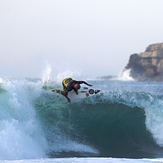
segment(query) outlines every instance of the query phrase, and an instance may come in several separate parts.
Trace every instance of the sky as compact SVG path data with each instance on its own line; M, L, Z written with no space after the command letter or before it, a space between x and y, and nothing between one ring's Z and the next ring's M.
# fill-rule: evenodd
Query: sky
M50 73L51 77L69 75L80 76L87 78L95 78L100 76L115 75L119 75L127 64L129 60L130 55L134 53L139 53L145 51L146 47L150 44L163 42L163 22L162 24L163 14L162 10L163 2L162 0L30 0L26 1L20 0L0 0L0 77L29 77L33 78L40 77L50 69Z

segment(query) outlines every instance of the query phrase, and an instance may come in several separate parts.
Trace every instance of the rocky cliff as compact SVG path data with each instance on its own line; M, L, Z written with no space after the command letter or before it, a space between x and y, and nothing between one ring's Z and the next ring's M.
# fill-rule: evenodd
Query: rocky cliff
M141 81L163 81L163 43L159 43L157 44L153 44L148 46L144 52L138 54L136 53L131 55L128 63L124 70L124 71L130 69L130 76L135 79Z

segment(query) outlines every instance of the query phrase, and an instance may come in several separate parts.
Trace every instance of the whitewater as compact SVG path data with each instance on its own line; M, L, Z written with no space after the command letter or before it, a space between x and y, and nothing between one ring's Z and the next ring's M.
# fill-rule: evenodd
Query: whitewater
M69 104L64 96L48 91L53 88L62 88L61 82L55 79L20 79L0 78L0 162L89 162L158 162L163 162L163 82L142 82L114 80L110 81L106 80L85 80L89 83L95 88L102 91L95 96L78 100L74 100Z

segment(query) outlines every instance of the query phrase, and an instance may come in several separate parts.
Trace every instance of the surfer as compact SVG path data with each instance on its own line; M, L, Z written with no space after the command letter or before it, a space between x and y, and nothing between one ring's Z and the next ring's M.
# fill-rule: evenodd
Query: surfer
M68 92L71 92L69 91L74 90L76 94L77 95L78 95L78 91L80 88L80 84L85 84L89 86L93 86L89 84L84 81L78 81L74 80L71 78L67 78L62 81L63 89L65 91L56 90L56 92L62 94L64 96L65 96L69 103L71 103L71 100L68 96Z

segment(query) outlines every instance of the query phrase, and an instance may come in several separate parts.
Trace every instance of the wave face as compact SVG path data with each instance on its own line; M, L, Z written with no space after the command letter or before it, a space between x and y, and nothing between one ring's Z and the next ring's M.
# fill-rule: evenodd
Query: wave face
M98 95L80 100L72 100L71 104L67 103L66 99L62 96L46 90L62 86L54 81L48 81L44 82L40 80L28 79L23 79L19 80L13 79L2 79L0 85L0 107L1 111L0 118L0 160L24 159L28 159L52 157L75 157L80 156L115 157L144 158L163 157L163 90L162 83L158 83L110 81L88 81L95 86L92 87L103 90Z

